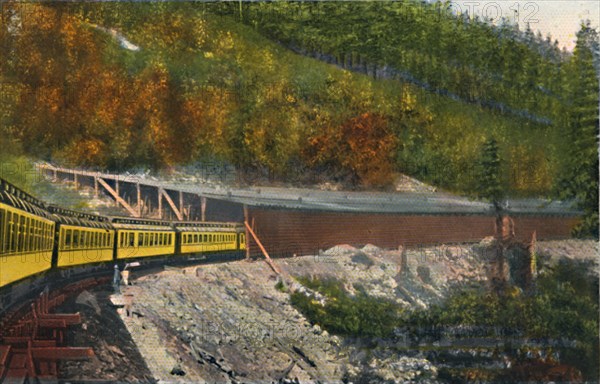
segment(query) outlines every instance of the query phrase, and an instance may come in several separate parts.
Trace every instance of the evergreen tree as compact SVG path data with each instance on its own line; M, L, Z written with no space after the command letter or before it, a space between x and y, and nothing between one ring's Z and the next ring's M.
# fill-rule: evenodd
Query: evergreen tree
M565 139L567 162L567 167L563 172L563 179L560 187L561 198L575 198L585 213L584 221L575 230L577 235L582 236L591 235L598 238L598 171L599 97L599 78L594 66L594 59L593 48L598 45L596 32L589 24L583 24L577 35L577 42L573 56L567 68L568 75L567 94L571 103L567 109L565 126L566 132Z
M487 200L491 202L497 212L501 212L501 201L505 193L504 184L502 181L501 164L498 152L498 145L495 138L491 138L484 143L480 160L478 165L479 185L477 193L479 197Z

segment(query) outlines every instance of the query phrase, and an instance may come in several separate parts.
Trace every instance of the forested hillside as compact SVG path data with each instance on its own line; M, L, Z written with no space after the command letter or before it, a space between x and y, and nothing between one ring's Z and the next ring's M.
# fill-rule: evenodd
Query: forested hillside
M386 188L400 171L449 190L477 196L480 161L484 144L493 138L498 144L503 186L509 195L580 197L590 212L597 211L597 179L598 84L593 52L598 49L597 32L583 25L575 53L561 52L553 42L506 24L497 28L409 2L133 3L8 3L3 4L0 34L2 97L0 120L2 145L14 153L92 168L118 170L145 167L157 170L209 160L232 164L243 174L258 173L276 180L303 183L327 180L341 181L349 187Z

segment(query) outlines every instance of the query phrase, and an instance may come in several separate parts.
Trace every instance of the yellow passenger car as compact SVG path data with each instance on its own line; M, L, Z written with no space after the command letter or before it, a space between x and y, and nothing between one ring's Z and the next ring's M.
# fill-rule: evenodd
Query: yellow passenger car
M116 255L117 259L135 258L166 255L173 255L175 252L175 233L168 222L156 220L152 220L121 218L112 218L111 222L117 233Z
M50 269L52 265L52 256L54 240L55 223L51 220L51 216L37 200L6 182L2 180L0 186L0 287L20 280L27 277Z
M240 225L235 223L219 223L213 222L193 223L176 223L176 228L180 234L181 238L181 254L190 253L215 252L222 251L233 251L241 249L245 249L245 240L239 238L244 235ZM240 247L242 241L243 248Z
M57 267L63 267L110 261L113 259L113 247L115 232L107 218L99 216L72 211L54 207L49 207L49 211L54 214L59 225L58 232L58 236Z

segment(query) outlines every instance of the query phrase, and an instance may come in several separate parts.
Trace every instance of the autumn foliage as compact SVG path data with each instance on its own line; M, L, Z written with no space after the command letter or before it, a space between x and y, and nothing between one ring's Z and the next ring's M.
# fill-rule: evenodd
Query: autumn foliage
M384 187L392 184L393 158L397 143L397 139L388 127L387 120L381 115L369 113L365 113L346 121L339 127L331 127L323 134L310 139L312 162L316 164L324 164L332 167L337 170L338 174L348 179L354 186L375 187Z

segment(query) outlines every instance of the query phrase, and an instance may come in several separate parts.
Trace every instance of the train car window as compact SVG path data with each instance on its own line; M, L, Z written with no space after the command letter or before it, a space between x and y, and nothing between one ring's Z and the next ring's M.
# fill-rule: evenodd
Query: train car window
M70 229L66 229L68 230L63 230L65 231L64 244L66 249L67 249L71 248L72 238L72 230Z
M199 243L202 243L203 241L203 235L201 234L198 235L199 239Z
M29 227L30 219L27 217L23 217L22 220L22 225L21 229L23 238L22 250L26 252L27 251L29 251L28 244L29 246L29 235L28 237L29 231Z
M47 238L47 233L46 228L47 224L45 223L41 223L41 229L40 233L41 239L40 244L41 242L40 249L46 250L50 248L51 250L51 247L48 247Z
M73 248L78 248L79 246L80 237L79 230L74 230L73 233Z
M15 244L14 231L14 221L13 216L14 216L12 212L8 212L7 219L7 230L8 244L7 251L10 252L14 251Z
M194 243L198 243L198 234L194 234L193 237L194 235Z
M119 246L120 248L124 248L125 244L125 233L121 232L119 232Z
M127 245L128 247L132 247L132 249L135 245L135 233L133 232L128 232L127 234L128 238Z
M145 245L143 244L144 240L144 236L143 233L139 232L137 232L138 240L137 245L138 243L138 247Z
M48 229L48 245L47 250L51 250L53 249L54 241L54 228L53 224L49 224L47 225Z
M26 232L25 234L26 238L26 242L25 247L27 251L34 251L33 244L33 226L34 220L30 218L26 218Z
M4 209L0 208L0 253L5 253L5 236L6 226L7 228L5 221L6 217Z
M171 245L172 243L172 234L168 234L168 245Z
M25 224L25 217L21 216L19 216L18 235L18 251L21 252L24 250L24 235L26 231Z
M39 220L35 220L33 228L34 228L34 248L37 249L42 249L40 245L39 226L40 228L41 223Z
M28 243L28 226L29 218L25 217L26 216L21 216L21 226L20 230L21 234L21 239L20 248L22 252L28 251L27 247Z
M32 218L29 234L30 240L29 238L30 249L32 250L36 250L40 249L36 246L36 227L38 220L33 220Z
M42 245L41 249L46 250L51 249L52 247L48 240L49 239L48 230L48 224L44 223L42 223L43 234L43 238Z
M154 233L150 233L149 236L149 246L154 246L154 238L155 234Z

